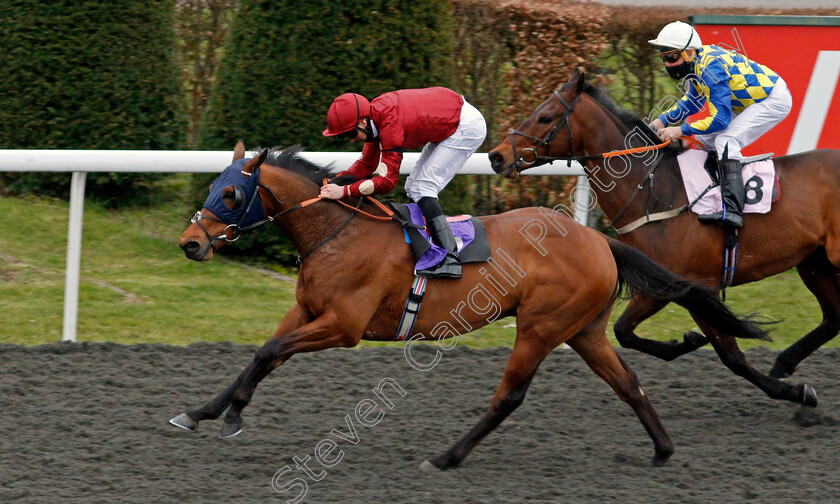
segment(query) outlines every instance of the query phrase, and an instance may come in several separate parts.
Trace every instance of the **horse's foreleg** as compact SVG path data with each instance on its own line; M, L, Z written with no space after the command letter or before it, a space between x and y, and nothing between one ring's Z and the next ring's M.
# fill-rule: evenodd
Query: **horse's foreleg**
M645 320L655 314L669 303L665 301L661 301L638 293L630 301L627 308L614 325L614 332L619 343L622 347L632 349L669 361L699 348L709 342L704 335L690 330L684 334L682 343L676 340L665 342L639 337L634 333L634 329Z
M196 430L200 421L208 419L217 419L231 403L234 393L241 385L245 377L253 375L256 363L252 362L243 370L234 382L223 391L199 409L187 411L169 421L174 425L189 430ZM287 334L309 322L312 318L306 309L299 305L295 305L284 317L275 333L274 338Z
M566 342L571 347L579 354L593 371L611 386L620 399L631 406L654 443L655 453L653 460L654 465L662 466L674 452L674 446L648 398L643 391L636 375L622 360L606 339L605 332L606 323L609 313L608 311L600 324L592 324Z
M823 316L823 321L814 329L783 351L778 355L769 375L775 378L786 378L794 373L798 364L815 350L836 336L840 330L840 277L837 269L829 262L824 249L821 249L797 266L797 271L808 289L812 292L819 302Z
M239 434L242 425L241 412L249 402L259 382L272 371L296 353L313 352L331 348L353 346L358 343L360 338L350 338L340 330L337 318L333 312L328 312L309 323L287 334L275 338L267 342L256 352L253 362L240 376L239 385L233 391L229 408L225 417L220 436L224 438Z
M427 470L434 468L445 470L458 466L473 448L523 402L528 387L539 365L552 348L546 349L541 341L523 341L523 338L518 336L503 376L501 384L491 401L491 406L477 424L460 440L447 450L433 459L425 461L420 467Z
M714 331L700 320L695 317L695 320L709 338L720 359L732 372L746 379L760 389L772 399L780 399L811 406L817 406L817 394L813 387L805 383L795 386L783 381L763 375L748 364L734 337Z

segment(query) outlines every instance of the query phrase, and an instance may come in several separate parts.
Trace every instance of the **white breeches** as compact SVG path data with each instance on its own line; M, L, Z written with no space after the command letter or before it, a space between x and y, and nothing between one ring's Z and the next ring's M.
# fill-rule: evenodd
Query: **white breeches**
M728 158L733 159L742 159L741 149L750 144L779 123L789 114L792 104L791 95L784 80L780 77L767 97L762 101L748 106L740 114L734 115L727 127L720 131L704 135L696 135L696 139L709 148L714 144L719 160L725 148L728 144Z
M487 129L485 121L480 111L464 100L460 116L460 121L457 129L451 136L440 142L426 144L421 153L405 184L406 193L415 202L424 197L438 197L438 193L450 182L470 157L480 146L486 137Z

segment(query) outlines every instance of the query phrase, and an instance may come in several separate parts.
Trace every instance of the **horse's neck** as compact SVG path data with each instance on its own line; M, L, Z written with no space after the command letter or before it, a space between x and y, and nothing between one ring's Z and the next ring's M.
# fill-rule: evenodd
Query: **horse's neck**
M350 216L348 212L341 210L336 202L329 200L322 200L290 214L279 223L300 255L307 254L338 229Z
M677 186L678 171L665 169L661 164L662 154L659 150L635 155L617 156L585 163L590 185L597 196L599 205L610 219L614 219L625 208L617 225L626 224L643 215L647 211L658 211L673 205L678 196L672 189ZM588 115L584 128L587 133L583 138L581 149L585 155L596 155L650 144L650 140L641 131L627 131L616 117L595 104L596 113ZM656 198L649 198L650 182L646 177L653 167L657 167L654 185ZM640 184L645 190L637 189ZM629 140L625 146L625 139Z
M336 202L329 200L320 200L304 207L287 213L278 218L276 222L283 230L299 254L307 254L341 227L350 216L350 212ZM268 215L276 214L294 205L318 196L318 189L307 181L295 179L291 180L285 180L276 186L283 187L283 195L278 197L285 203L281 208L276 202Z

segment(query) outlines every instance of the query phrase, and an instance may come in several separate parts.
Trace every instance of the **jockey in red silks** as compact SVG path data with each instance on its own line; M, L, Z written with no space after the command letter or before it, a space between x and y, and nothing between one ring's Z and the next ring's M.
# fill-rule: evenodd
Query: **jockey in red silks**
M678 21L667 24L650 43L656 46L670 76L675 80L687 79L686 94L676 105L653 120L651 125L659 130L663 139L678 139L684 135L693 135L710 150L716 151L722 174L721 183L724 212L701 217L700 221L720 223L739 228L743 223L742 213L745 199L744 186L741 174L741 149L754 141L783 120L791 110L792 98L784 80L772 70L733 50L713 45L703 45L699 35L691 25ZM704 119L671 127L664 127L669 124L677 124L687 117L699 111L707 103L710 115Z
M320 194L322 198L337 199L347 196L364 196L391 192L397 184L404 150L424 147L406 182L405 189L410 199L418 204L424 216L429 233L436 244L446 249L448 253L444 260L433 268L417 271L417 275L431 277L460 278L462 273L456 242L438 201L438 194L452 179L484 141L487 127L482 114L459 94L442 86L422 89L408 89L388 92L370 101L358 93L345 93L336 98L328 110L327 128L322 135L364 141L362 157L347 170L338 174L337 178L347 175L359 180L342 186L332 182L322 187Z

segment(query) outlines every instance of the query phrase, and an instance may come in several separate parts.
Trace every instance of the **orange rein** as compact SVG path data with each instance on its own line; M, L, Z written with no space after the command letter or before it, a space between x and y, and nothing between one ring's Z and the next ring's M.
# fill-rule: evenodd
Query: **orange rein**
M334 200L338 203L354 211L376 220L390 221L394 212L392 211L379 201L374 198L370 196L365 196L366 199L381 209L388 216L376 216L356 208L340 200Z
M376 220L391 221L394 214L393 211L376 199L369 196L364 197L384 212L387 216L378 216L368 213L350 205L340 200L333 200L351 210ZM303 201L299 204L301 208L303 208L326 198L318 197ZM323 181L323 185L327 185L327 180L326 177Z
M670 139L658 145L634 148L611 152L602 154L603 158L607 158L631 154L647 152L663 148L669 144L671 141ZM685 136L681 136L680 139L699 146L703 146L701 143L693 138Z

